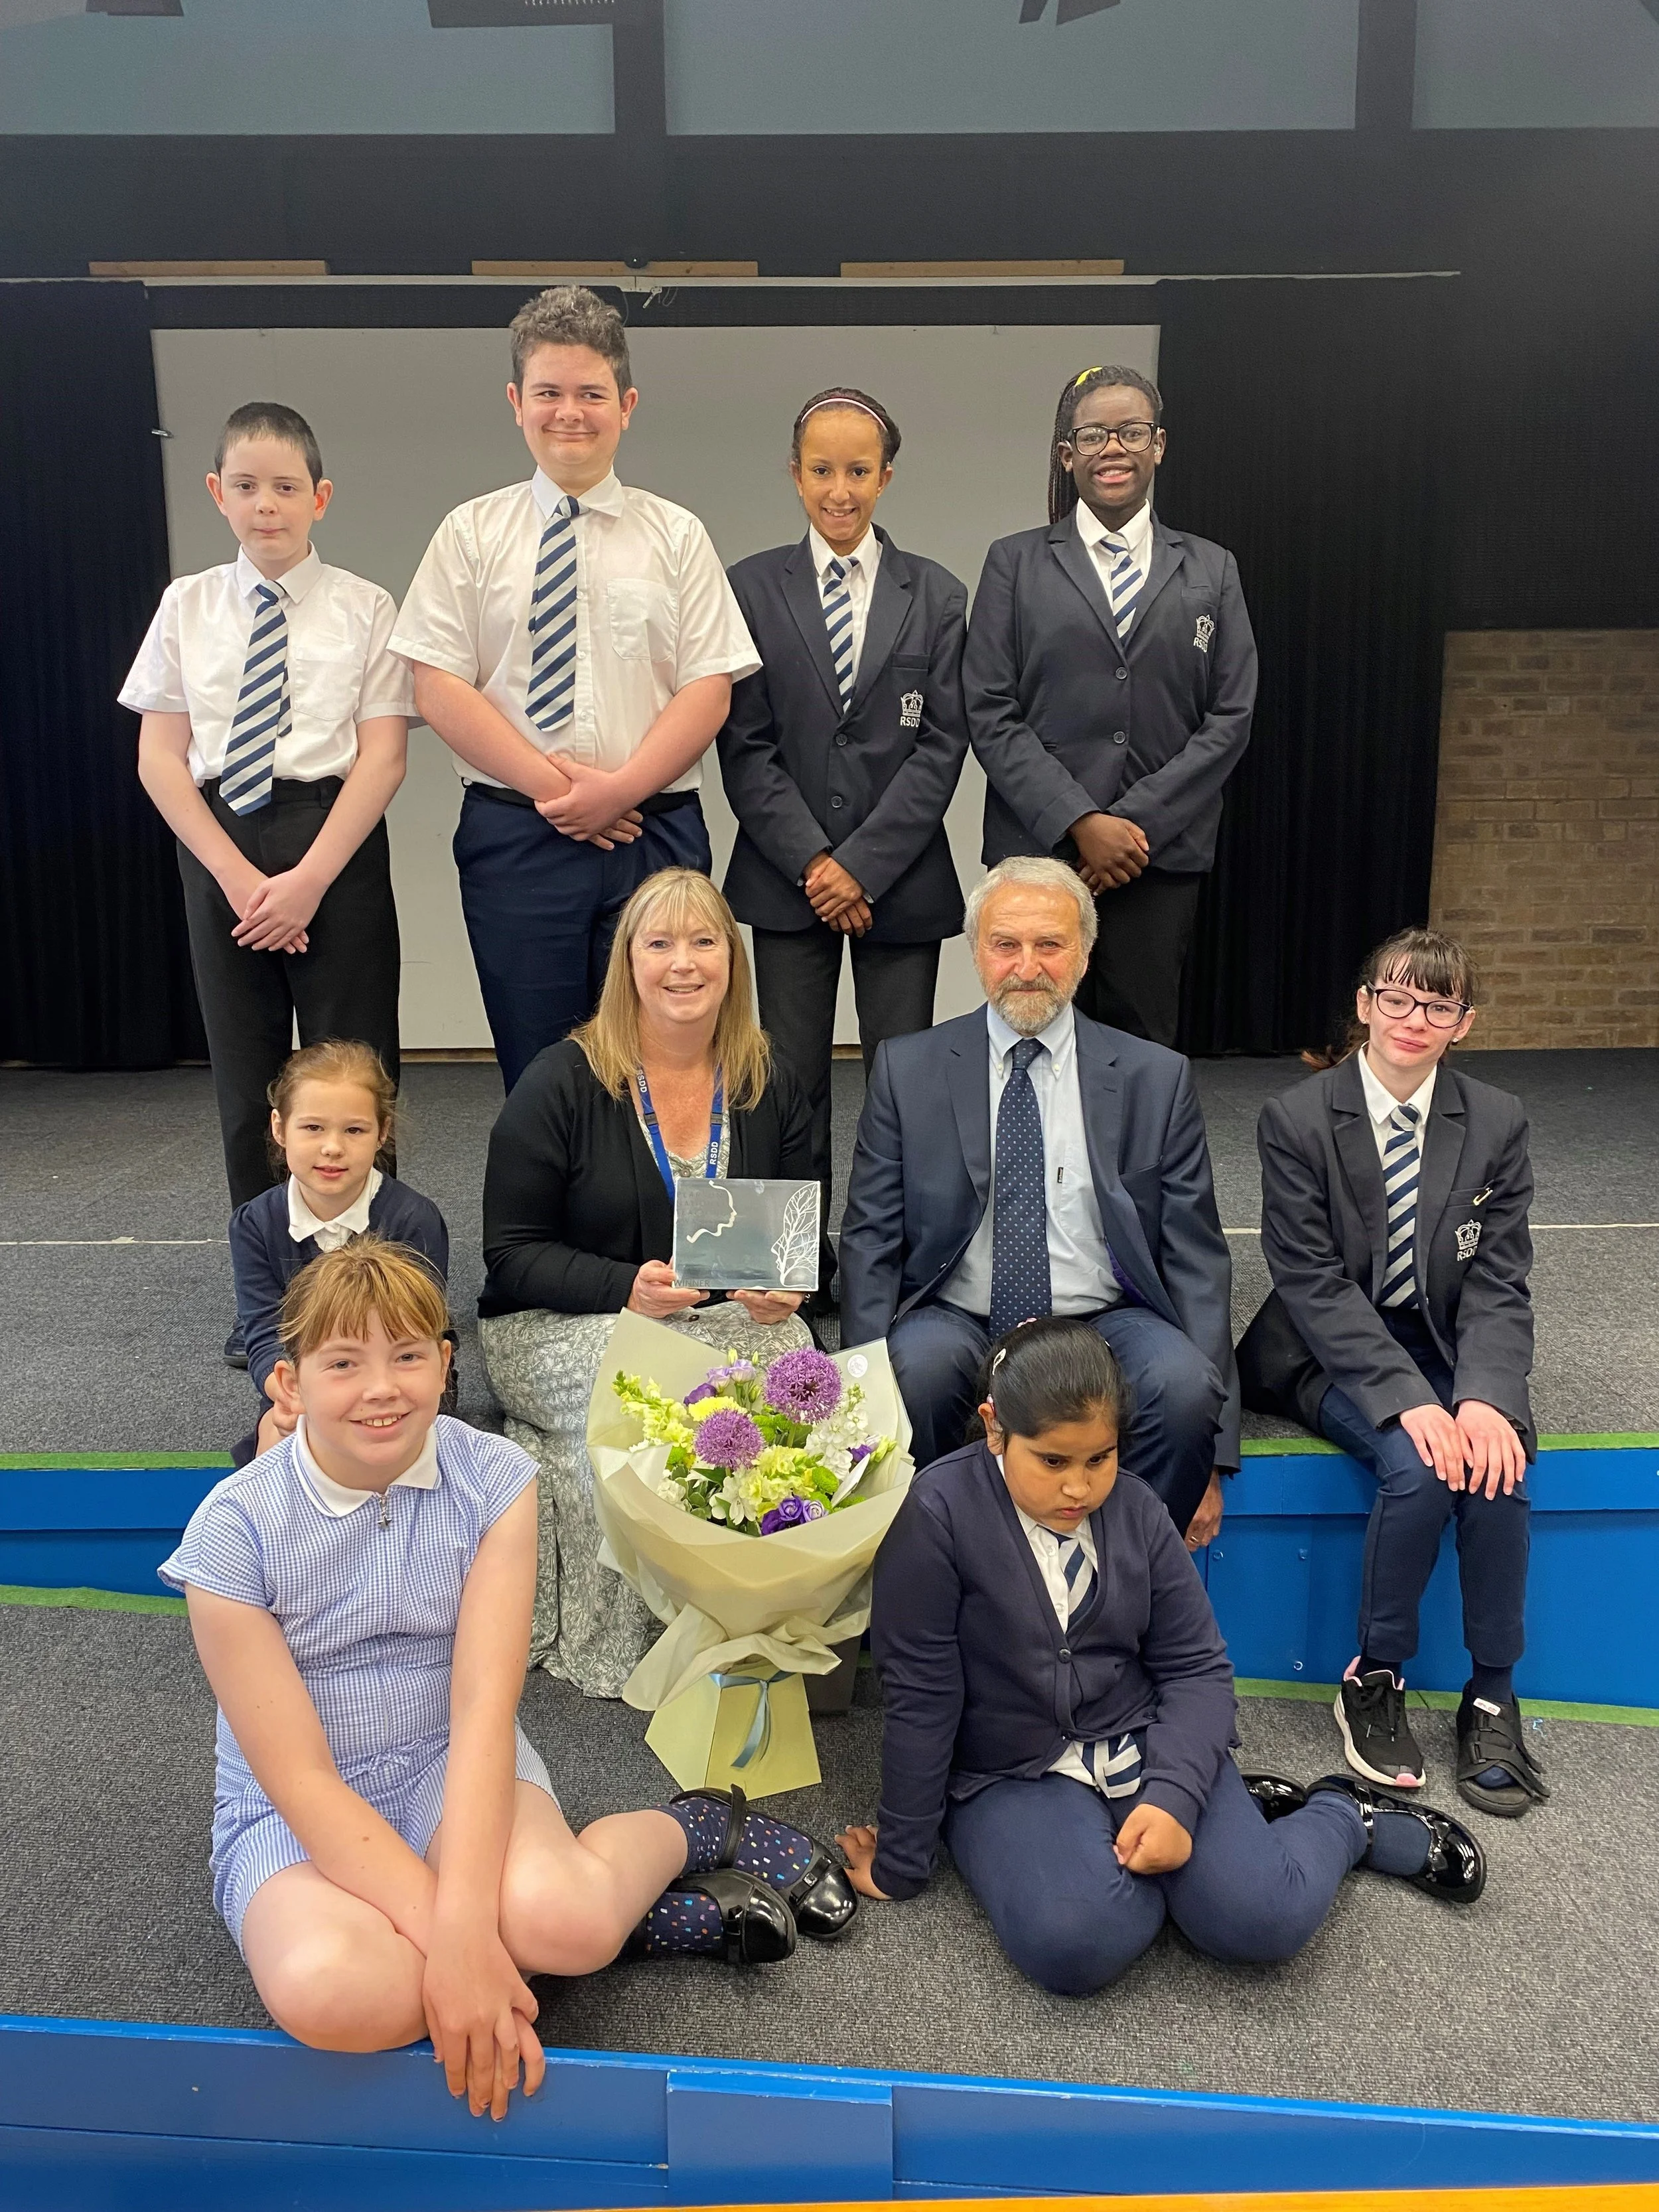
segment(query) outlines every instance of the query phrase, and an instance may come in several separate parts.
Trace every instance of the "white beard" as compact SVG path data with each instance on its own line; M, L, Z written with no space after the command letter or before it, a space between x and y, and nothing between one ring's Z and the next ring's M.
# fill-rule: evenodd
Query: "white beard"
M990 1001L998 1015L1020 1036L1033 1036L1047 1028L1069 1000L1069 995L1054 989L1041 991L1027 988L1006 989Z

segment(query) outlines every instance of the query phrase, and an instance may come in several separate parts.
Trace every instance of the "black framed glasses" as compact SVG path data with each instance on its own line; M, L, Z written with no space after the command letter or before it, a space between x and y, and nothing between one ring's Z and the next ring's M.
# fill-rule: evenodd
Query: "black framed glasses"
M1137 453L1148 450L1156 434L1156 425L1146 421L1133 421L1119 425L1085 424L1074 428L1065 440L1077 453L1087 457L1103 450L1114 436L1126 453Z
M1373 1004L1387 1018L1399 1020L1408 1019L1415 1009L1421 1008L1430 1026L1446 1030L1455 1028L1471 1010L1466 1003L1438 999L1425 999L1407 990L1392 987L1382 987L1370 989Z

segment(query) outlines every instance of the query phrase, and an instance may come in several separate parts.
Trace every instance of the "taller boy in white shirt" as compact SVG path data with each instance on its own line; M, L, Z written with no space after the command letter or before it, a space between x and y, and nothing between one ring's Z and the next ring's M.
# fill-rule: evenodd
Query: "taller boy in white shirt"
M619 910L643 878L667 866L712 866L699 798L699 761L726 720L732 682L761 665L707 531L686 509L618 482L611 465L637 400L621 315L585 288L557 288L528 302L509 328L514 376L507 394L538 467L532 478L457 507L441 525L409 589L392 641L413 664L417 709L458 756L467 788L454 841L464 913L496 1053L508 1091L531 1060L592 1012Z
M141 717L137 768L145 789L177 838L192 964L213 1069L232 1210L259 1194L271 1182L267 1089L290 1052L296 1023L302 1045L337 1036L367 1042L398 1081L400 951L384 814L403 779L412 695L407 667L388 647L396 605L381 586L320 561L309 539L332 496L314 434L303 416L279 403L255 402L236 410L223 429L207 486L240 544L236 562L171 582L118 697ZM225 1356L245 1365L235 1330Z

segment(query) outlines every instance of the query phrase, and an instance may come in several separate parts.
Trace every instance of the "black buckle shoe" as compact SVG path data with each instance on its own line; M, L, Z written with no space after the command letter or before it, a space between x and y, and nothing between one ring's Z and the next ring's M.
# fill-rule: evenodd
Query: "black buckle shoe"
M787 1901L773 1887L733 1868L720 1868L702 1874L684 1875L671 1887L676 1891L702 1895L713 1900L720 1910L724 1957L730 1964L755 1965L779 1962L791 1956L796 1947L796 1923Z
M858 1898L840 1861L830 1847L805 1831L793 1830L813 1845L813 1856L805 1872L787 1887L777 1885L774 1893L781 1894L790 1907L799 1932L816 1941L833 1941L844 1933L858 1910ZM726 1828L716 1863L718 1869L732 1867L748 1809L744 1792L735 1787L706 1787L678 1793L672 1802L677 1803L704 1799L727 1808Z
M1428 1861L1419 1872L1402 1877L1414 1887L1449 1903L1462 1905L1472 1905L1481 1894L1487 1876L1484 1855L1474 1835L1449 1814L1371 1787L1346 1775L1327 1776L1311 1785L1309 1796L1326 1791L1346 1796L1359 1813L1367 1834L1367 1851L1359 1864L1370 1867L1376 1812L1382 1809L1414 1820L1428 1832Z
M1266 1773L1243 1773L1243 1778L1247 1791L1255 1802L1265 1820L1271 1822L1303 1808L1307 1802L1307 1792L1298 1784L1285 1778Z
M1540 1762L1527 1746L1517 1699L1512 1698L1494 1711L1465 1693L1456 1716L1457 1755L1455 1778L1459 1796L1477 1810L1500 1817L1516 1818L1552 1796ZM1495 1767L1509 1777L1506 1785L1480 1786L1475 1778Z

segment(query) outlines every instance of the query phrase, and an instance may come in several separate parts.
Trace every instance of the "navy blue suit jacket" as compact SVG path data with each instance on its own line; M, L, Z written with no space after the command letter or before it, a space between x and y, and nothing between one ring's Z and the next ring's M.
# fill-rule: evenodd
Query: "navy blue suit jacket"
M897 1317L937 1294L978 1229L992 1194L992 1158L987 1017L983 1008L922 1032L884 1042L877 1050L860 1121L839 1248L842 1342L850 1345L885 1338ZM1113 1256L1144 1304L1188 1336L1214 1365L1228 1391L1216 1442L1216 1465L1238 1467L1239 1401L1231 1334L1231 1259L1217 1213L1203 1121L1188 1060L1170 1050L1076 1015L1077 1065L1089 1156L1103 1230Z
M1151 866L1172 873L1203 873L1212 866L1224 785L1248 744L1258 678L1255 647L1234 556L1212 542L1154 523L1152 564L1126 647L1118 639L1097 561L1068 518L992 544L975 595L964 658L964 689L973 746L988 778L982 854L988 866L1016 854L1071 853L1067 834L1073 823L1091 811L1108 811L1136 823L1148 836Z
M722 781L739 826L723 890L738 920L773 932L805 931L817 920L799 882L809 862L827 849L855 877L872 904L869 942L938 941L959 931L963 903L943 823L968 748L961 674L966 588L939 564L902 552L880 531L881 548L851 703L843 712L809 540L754 555L733 566L729 578L764 666L734 685L728 719L718 738Z
M1161 1500L1139 1480L1123 1474L1090 1522L1100 1570L1085 1604L1062 1630L994 1458L978 1443L937 1462L915 1480L875 1561L872 1623L872 1656L882 1677L885 1716L875 1883L890 1896L911 1896L927 1881L946 1805L1002 1778L1041 1777L1070 1741L1146 1729L1142 1796L1193 1831L1234 1735L1235 1701L1231 1664L1199 1575Z
M248 1372L261 1396L281 1351L276 1326L283 1297L295 1275L319 1253L314 1237L296 1243L289 1234L286 1179L237 1208L228 1226L238 1318L248 1356ZM394 1177L386 1176L369 1207L370 1233L420 1251L434 1267L441 1282L447 1281L448 1240L444 1218L434 1202Z

